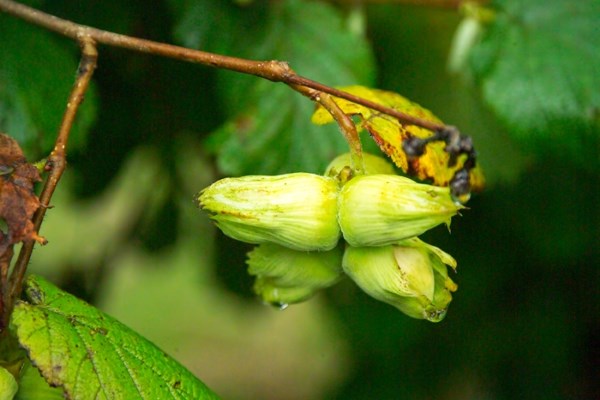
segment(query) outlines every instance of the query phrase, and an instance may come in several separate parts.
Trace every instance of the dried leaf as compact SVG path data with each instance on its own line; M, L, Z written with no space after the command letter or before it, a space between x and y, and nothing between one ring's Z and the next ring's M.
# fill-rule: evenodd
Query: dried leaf
M34 183L41 180L38 169L27 162L17 142L7 135L0 133L0 219L4 220L7 227L7 232L0 231L0 255L9 246L24 240L42 240L35 231L31 220L34 212L39 208L40 202L33 190Z
M336 102L347 115L360 117L358 127L367 130L380 148L402 170L423 180L432 179L434 184L441 186L447 186L457 170L461 169L466 159L466 155L459 158L454 166L449 166L450 155L445 151L445 142L434 142L427 145L425 152L420 158L408 159L402 148L402 142L409 137L428 138L434 133L426 129L412 125L403 124L393 117L387 116L363 106L337 97ZM393 92L372 89L362 86L351 86L338 88L347 92L394 109L432 122L441 123L441 120L428 110ZM316 124L325 124L334 122L332 117L326 110L319 106L312 116L312 122ZM472 190L479 190L483 188L484 180L481 170L477 167L469 172Z

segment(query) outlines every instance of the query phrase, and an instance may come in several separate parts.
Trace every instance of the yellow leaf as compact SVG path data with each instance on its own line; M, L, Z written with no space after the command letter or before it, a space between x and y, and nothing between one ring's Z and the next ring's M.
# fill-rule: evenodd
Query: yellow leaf
M467 156L463 155L459 157L455 165L451 167L448 164L450 156L445 150L446 143L440 142L433 142L428 144L423 155L413 159L408 159L402 148L402 142L410 137L427 138L433 135L431 131L414 125L404 124L394 118L347 100L335 97L335 101L345 114L352 116L357 116L361 119L357 125L359 129L366 129L383 152L390 157L395 164L405 172L423 180L430 179L438 186L447 186L457 170L462 168ZM404 113L437 123L443 123L432 112L396 93L359 86L339 87L339 89L373 102L378 103ZM323 107L318 106L312 117L312 122L319 125L334 122L330 114ZM470 181L472 190L482 190L484 183L484 178L480 168L476 167L470 171Z

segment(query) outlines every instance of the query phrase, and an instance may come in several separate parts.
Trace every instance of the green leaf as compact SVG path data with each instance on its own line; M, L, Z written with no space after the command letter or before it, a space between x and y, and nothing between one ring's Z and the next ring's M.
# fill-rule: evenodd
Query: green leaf
M75 52L70 51L55 40L55 35L6 15L0 14L0 100L0 132L8 133L18 141L23 149L33 157L40 157L52 149L74 80L77 69L77 60L74 56ZM71 150L84 144L86 133L95 119L96 99L95 90L91 86L78 113L69 144Z
M87 399L97 398L112 399L214 399L219 398L182 366L151 343L114 319L86 303L59 289L40 277L30 276L25 283L26 302L18 303L12 315L11 328L28 354L31 361L40 371L49 384L63 387L68 398Z
M485 33L481 42L472 49L471 64L475 78L481 83L484 97L507 126L512 134L529 148L540 154L551 152L592 168L600 165L599 149L600 113L600 37L597 30L600 19L600 2L593 0L566 1L562 0L496 0L493 4L496 9L496 17Z
M232 0L221 1L207 0L169 0L168 3L177 20L173 35L176 41L187 47L193 47L212 52L230 54L231 47L235 41L236 31L245 28L238 25L244 23L243 11L248 11L234 5Z
M218 165L223 172L230 175L255 174L272 174L297 171L322 172L327 163L339 153L347 151L348 147L336 127L314 127L309 120L314 107L313 103L284 85L226 71L219 71L218 78L220 101L230 119L212 137L208 144L218 155ZM370 84L373 78L373 59L366 40L346 26L339 12L328 4L295 0L268 3L268 9L262 3L241 9L230 6L229 19L236 22L235 38L228 37L226 28L214 27L223 37L218 44L214 43L209 48L240 57L257 60L286 60L297 73L329 85ZM178 36L187 45L197 46L205 43L210 34L205 30L195 29L186 37ZM190 16L181 23L192 26ZM196 26L208 23L199 17Z

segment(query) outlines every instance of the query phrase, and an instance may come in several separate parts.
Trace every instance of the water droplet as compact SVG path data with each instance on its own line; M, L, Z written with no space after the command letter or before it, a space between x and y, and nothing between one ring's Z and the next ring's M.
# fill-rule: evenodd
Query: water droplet
M288 308L289 304L285 303L277 302L272 302L274 303L270 303L270 305L276 308L281 311L286 310L284 309Z
M431 322L438 322L442 321L445 317L447 312L447 308L442 308L444 309L431 310L425 311L425 319L426 319Z

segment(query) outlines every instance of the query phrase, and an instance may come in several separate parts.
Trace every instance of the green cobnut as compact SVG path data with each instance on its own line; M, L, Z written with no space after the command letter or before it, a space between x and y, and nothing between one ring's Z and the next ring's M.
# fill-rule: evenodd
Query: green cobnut
M453 258L436 247L427 244L415 238L393 245L378 247L347 247L343 259L343 269L354 281L358 286L375 299L388 303L413 318L424 319L434 322L440 322L445 316L448 305L452 298L451 293L457 289L456 284L448 277L446 263L454 268L456 264Z
M272 243L300 251L329 250L335 247L340 237L340 231L337 222L337 197L339 189L337 181L332 178L306 173L294 173L275 176L247 176L236 178L225 178L214 183L199 193L197 200L199 207L208 212L217 225L226 235L241 241L255 244Z
M451 217L463 207L453 202L448 188L439 187L417 183L408 178L392 175L365 175L353 178L342 187L338 199L338 220L345 240L351 245L356 247L369 246L381 246L395 243L401 240L417 236L442 223L450 224Z
M296 303L306 300L319 290L331 286L337 282L342 275L342 252L339 247L325 252L310 252L298 251L272 244L262 244L249 252L247 261L249 274L257 277L254 286L254 291L267 303L276 305L283 308L288 304Z
M6 369L0 366L0 400L12 400L16 394L18 390L18 385L13 375Z

